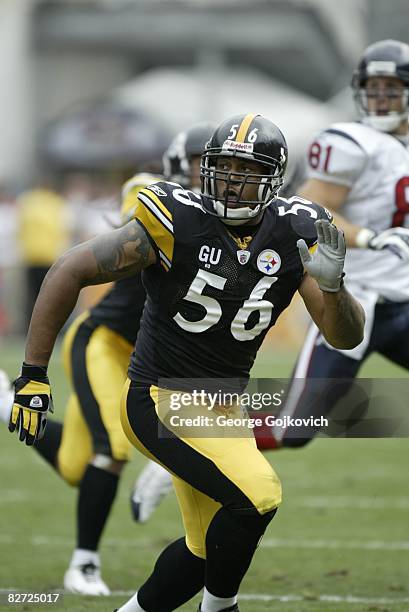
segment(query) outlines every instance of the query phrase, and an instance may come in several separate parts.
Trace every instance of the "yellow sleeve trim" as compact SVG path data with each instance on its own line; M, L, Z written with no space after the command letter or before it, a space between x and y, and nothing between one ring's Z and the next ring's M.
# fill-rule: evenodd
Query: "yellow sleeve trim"
M173 218L171 213L166 207L163 203L153 191L147 188L142 190L144 194L145 195L156 204L156 205L167 218L171 221L173 221Z
M143 226L157 247L159 252L161 263L167 264L163 267L169 269L171 265L173 254L174 241L173 230L173 224L161 212L143 192L139 192L138 201L135 210L135 217Z

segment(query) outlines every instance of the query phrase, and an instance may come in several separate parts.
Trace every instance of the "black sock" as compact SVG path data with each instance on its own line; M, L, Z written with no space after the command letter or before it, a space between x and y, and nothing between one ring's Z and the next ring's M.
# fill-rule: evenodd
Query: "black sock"
M93 550L97 550L99 542L116 494L119 480L119 476L110 472L98 468L92 465L88 465L80 484L77 508L77 522L78 536L77 547L82 549Z
M148 612L169 612L178 608L197 594L204 587L205 565L205 560L193 555L187 547L183 537L168 546L161 554L157 560L152 574L138 591L138 601L141 607Z
M57 470L57 454L61 443L63 424L57 421L48 420L43 438L35 442L34 447L37 452L53 467Z
M232 597L237 594L241 582L248 569L257 546L268 524L273 517L276 511L274 510L264 515L260 515L256 512L245 514L232 510L221 508L214 517L209 526L206 537L206 569L205 586L210 593L218 597Z

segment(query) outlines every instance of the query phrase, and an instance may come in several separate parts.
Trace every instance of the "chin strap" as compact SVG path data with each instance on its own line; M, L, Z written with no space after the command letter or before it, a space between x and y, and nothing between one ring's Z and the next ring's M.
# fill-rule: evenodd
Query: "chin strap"
M227 209L227 216L225 216L225 207L223 203L217 200L213 202L213 208L217 215L226 225L235 226L242 225L253 219L259 215L261 211L267 207L269 203L258 204L254 209L244 206L240 208L235 208Z

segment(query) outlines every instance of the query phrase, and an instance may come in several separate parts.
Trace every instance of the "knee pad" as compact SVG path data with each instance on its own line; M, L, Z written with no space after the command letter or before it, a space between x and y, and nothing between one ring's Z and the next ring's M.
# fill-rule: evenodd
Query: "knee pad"
M256 508L235 508L235 509L223 507L216 514L208 529L206 536L206 547L207 559L211 559L215 554L219 560L221 556L225 558L226 563L231 565L244 564L245 570L247 569L252 557L264 534L269 523L276 513L276 508L262 515L258 512Z
M264 532L271 521L274 517L278 509L277 507L264 514L260 514L254 506L249 508L225 508L231 515L234 522L247 531L257 533L261 536Z

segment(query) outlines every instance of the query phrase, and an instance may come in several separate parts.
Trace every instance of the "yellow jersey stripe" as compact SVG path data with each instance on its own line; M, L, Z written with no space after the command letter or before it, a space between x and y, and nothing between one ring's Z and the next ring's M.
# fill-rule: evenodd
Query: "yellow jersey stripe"
M142 193L150 199L152 200L152 201L162 212L170 221L174 221L171 213L161 201L156 194L147 187L148 188L142 189Z
M160 222L166 227L169 232L173 234L173 225L169 219L162 214L162 212L151 199L146 197L145 193L140 193L138 197L143 203L148 210L151 211L154 216L157 217Z
M257 115L258 114L249 114L247 115L246 115L241 124L238 131L237 136L235 140L237 142L244 142L247 135L248 130L253 120Z
M163 214L161 218L157 215L158 209L154 210L150 208L151 202L149 201L145 204L145 199L143 195L139 194L138 202L135 211L135 217L142 225L156 245L159 251L163 253L170 265L172 260L174 244L173 227L170 223L170 230L163 222Z
M170 267L162 260L164 259L160 259L160 263L161 265L165 270L167 273L170 269Z
M169 261L169 260L163 252L159 250L160 260L161 258L161 263L162 263L169 269L171 266L171 261Z

